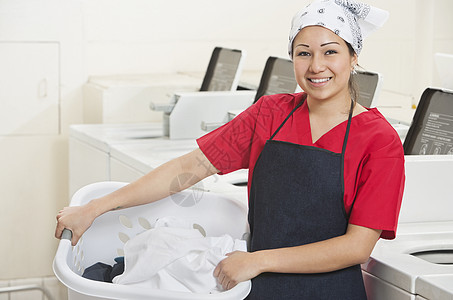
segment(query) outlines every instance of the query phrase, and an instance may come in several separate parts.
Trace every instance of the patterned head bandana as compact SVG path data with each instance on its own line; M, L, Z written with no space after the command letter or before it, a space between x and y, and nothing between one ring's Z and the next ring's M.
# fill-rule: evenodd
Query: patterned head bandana
M332 31L350 44L358 56L362 48L362 42L365 37L382 26L388 18L389 14L387 11L362 3L351 0L315 0L294 16L292 21L292 25L289 38L289 45L288 49L291 60L292 58L292 52L293 42L299 31L308 26L322 26Z

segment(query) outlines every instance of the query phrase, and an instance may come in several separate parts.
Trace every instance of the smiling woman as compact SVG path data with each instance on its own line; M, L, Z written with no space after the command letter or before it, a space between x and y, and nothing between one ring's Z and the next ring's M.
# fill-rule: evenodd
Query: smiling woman
M236 251L228 254L216 267L214 275L225 289L230 289L242 281L252 279L252 289L247 299L367 299L359 265L366 261L380 237L390 239L395 237L404 184L404 153L399 136L376 108L365 108L355 102L349 87L351 72L357 63L364 36L384 23L388 16L386 12L370 6L350 0L315 0L294 17L290 34L289 53L294 63L295 77L305 92L264 96L233 120L197 140L199 149L155 169L137 181L113 193L91 201L88 205L63 209L57 217L58 221L56 236L60 237L63 228L70 228L74 233L73 244L98 216L116 207L128 207L158 200L176 191L170 183L175 177L188 174L187 179L178 189L183 189L214 173L224 174L243 168L249 169L248 189L249 193L248 218L251 236L249 252Z
M247 299L366 299L359 264L367 260L379 237L394 238L404 183L404 159L401 143L396 133L376 109L368 109L354 102L356 98L350 79L362 47L362 37L383 24L388 16L387 12L355 1L323 0L313 2L294 17L290 34L289 53L294 64L295 76L304 93L296 95L276 95L263 98L227 126L198 139L199 147L215 167L224 173L240 168L249 167L249 221L251 228L251 254L234 252L218 265L215 274L227 289L240 281L252 278L252 291ZM226 148L224 157L208 150L211 144ZM252 142L236 145L234 135L229 131L234 128L241 133L241 140ZM385 176L389 170L396 170L391 179ZM376 187L382 187L385 196L376 192Z

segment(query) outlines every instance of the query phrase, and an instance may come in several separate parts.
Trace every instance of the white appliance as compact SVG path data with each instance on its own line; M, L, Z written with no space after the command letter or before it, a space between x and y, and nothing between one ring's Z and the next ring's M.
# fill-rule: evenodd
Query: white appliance
M362 266L365 285L369 300L391 299L393 300L414 299L418 296L423 296L427 299L453 299L450 289L450 298L432 298L427 295L433 295L435 288L430 288L428 283L424 283L422 288L420 284L420 278L429 278L434 275L446 275L451 276L453 272L453 262L451 252L453 248L453 221L451 222L433 222L400 224L400 228L396 239L391 241L380 240L376 246L369 261Z
M206 133L201 127L202 122L215 123L224 122L228 122L228 111L234 109L245 109L251 105L255 96L256 91L245 91L208 92L177 93L173 96L169 105L163 107L155 103L150 103L151 109L164 111L163 120L163 135L173 139L192 139L197 138Z
M453 155L448 155L453 146L453 129L453 93L443 90L427 88L423 94L404 143L406 176L405 188L399 221L399 228L395 240L379 240L368 262L362 266L367 293L370 300L397 299L453 299L453 289L444 288L445 281L453 275L453 187L451 173L453 169ZM453 280L449 285L453 286Z
M88 81L83 87L84 98L83 109L84 123L115 123L119 124L128 123L153 122L160 122L162 118L161 113L149 111L149 103L150 99L159 99L159 101L168 101L175 90L182 92L187 92L196 91L199 87L201 74L168 73L168 74L136 74L101 76L91 76Z
M146 139L151 139L162 134L162 125L159 123L138 123L136 124L89 124L71 125L69 135L69 194L72 195L80 188L91 183L101 181L110 180L110 154L111 146L120 143L139 143Z
M422 96L404 142L406 178L404 195L399 220L399 225L396 240L379 240L368 262L362 266L364 273L364 279L369 299L373 300L390 299L453 299L453 291L441 290L445 298L438 298L440 291L438 286L444 279L429 280L438 276L447 278L453 274L453 187L451 173L453 169L453 155L447 155L453 147L453 93L443 90L427 88Z

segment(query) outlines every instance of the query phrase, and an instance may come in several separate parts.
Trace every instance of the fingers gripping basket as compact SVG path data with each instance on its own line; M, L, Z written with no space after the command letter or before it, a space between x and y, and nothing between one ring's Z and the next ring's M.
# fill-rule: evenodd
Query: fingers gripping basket
M211 299L244 299L249 293L251 286L250 281L240 283L234 288L224 292L213 294L201 294L177 292L163 290L140 288L132 286L107 283L86 279L80 276L86 268L98 262L113 264L113 258L123 255L123 246L130 238L151 227L158 218L168 216L182 217L194 223L194 227L206 232L206 236L220 236L227 233L234 238L241 238L248 231L246 207L235 200L216 194L193 190L189 190L176 194L154 203L106 213L95 220L91 227L86 231L76 246L72 247L70 241L66 239L61 239L53 264L54 272L59 280L68 288L68 296L70 300L79 299L190 299L196 300ZM125 185L127 183L115 182L99 182L84 187L75 193L69 205L74 206L82 205L93 199L109 193Z

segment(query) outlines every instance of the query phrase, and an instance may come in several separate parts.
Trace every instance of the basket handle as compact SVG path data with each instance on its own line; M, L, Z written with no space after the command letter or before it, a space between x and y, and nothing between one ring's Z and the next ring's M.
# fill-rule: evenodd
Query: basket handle
M66 239L71 241L72 239L72 231L68 229L65 228L62 233L61 238L62 239Z

